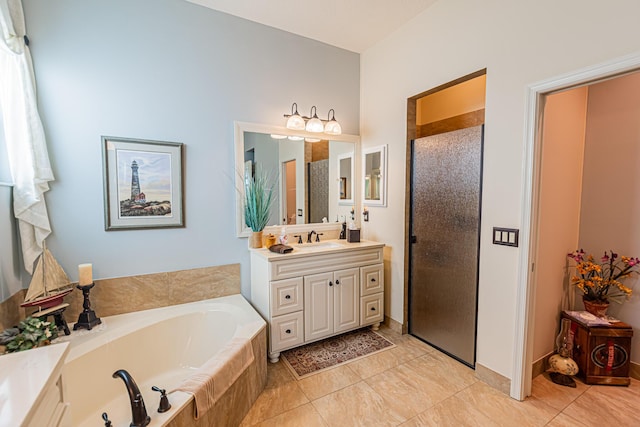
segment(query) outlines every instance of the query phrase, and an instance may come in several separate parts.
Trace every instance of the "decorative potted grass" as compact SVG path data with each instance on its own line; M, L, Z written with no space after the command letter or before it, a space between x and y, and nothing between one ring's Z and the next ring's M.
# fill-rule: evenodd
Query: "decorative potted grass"
M271 175L257 169L253 176L246 175L244 181L244 211L245 223L252 230L252 234L249 238L249 248L261 248L263 239L263 231L268 222L270 215L270 210L274 200L273 195L274 180Z

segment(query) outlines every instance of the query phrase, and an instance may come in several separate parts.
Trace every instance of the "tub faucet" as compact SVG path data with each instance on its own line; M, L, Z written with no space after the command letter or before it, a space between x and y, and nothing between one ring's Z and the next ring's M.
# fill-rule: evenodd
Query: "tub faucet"
M128 392L131 405L132 415L132 421L129 427L146 427L150 422L150 418L147 413L143 398L136 383L129 373L125 370L121 369L113 373L112 378L121 378L125 384Z

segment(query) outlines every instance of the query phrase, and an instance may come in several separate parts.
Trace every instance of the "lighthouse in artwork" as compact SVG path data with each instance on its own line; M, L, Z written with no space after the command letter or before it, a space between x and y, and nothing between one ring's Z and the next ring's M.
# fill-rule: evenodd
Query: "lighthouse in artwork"
M138 163L134 160L131 165L132 172L131 195L131 201L137 203L146 203L146 196L140 189L138 170Z
M132 172L131 193L131 200L136 202L139 198L140 192L139 178L138 173L138 163L134 160L131 165Z

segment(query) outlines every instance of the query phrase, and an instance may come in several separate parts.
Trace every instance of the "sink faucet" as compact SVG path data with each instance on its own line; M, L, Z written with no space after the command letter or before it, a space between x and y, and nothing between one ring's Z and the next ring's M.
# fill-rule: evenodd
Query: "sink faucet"
M313 230L309 232L307 238L307 243L312 243L312 238L315 233L317 236L317 233Z
M132 415L132 421L129 427L146 427L150 422L150 418L147 413L143 398L136 383L129 373L125 370L121 369L113 373L112 377L115 378L120 377L124 382L128 392L131 405Z

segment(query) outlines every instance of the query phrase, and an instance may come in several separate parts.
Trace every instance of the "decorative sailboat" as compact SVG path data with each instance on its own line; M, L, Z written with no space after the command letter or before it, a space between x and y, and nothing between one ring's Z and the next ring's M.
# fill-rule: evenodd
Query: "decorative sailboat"
M73 290L73 287L64 271L43 242L43 252L38 259L24 302L20 305L23 307L38 307L40 311L61 305L63 298Z

